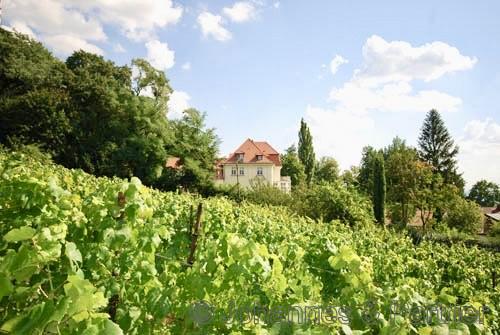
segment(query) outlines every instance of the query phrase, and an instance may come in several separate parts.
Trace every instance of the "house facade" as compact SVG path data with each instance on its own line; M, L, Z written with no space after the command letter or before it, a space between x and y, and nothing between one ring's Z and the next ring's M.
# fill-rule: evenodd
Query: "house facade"
M291 188L290 176L281 176L281 163L279 153L274 149L266 141L255 141L248 139L236 149L227 159L217 162L217 166L216 183L221 184L240 185L243 187L250 187L255 184L262 183L267 183L279 188L285 192L290 192Z

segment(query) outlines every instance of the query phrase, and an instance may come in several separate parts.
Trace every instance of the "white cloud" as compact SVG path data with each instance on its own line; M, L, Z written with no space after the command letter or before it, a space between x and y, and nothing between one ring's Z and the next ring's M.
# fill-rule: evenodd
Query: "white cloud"
M154 38L154 33L155 29L164 27L175 24L179 21L182 16L183 10L182 6L174 5L171 0L129 0L125 1L113 0L95 0L91 1L85 0L76 0L74 3L80 8L88 13L96 14L103 23L117 25L126 36L136 41L141 41Z
M232 38L231 32L226 29L223 25L223 18L219 15L215 15L208 12L203 12L198 16L197 21L201 28L204 36L211 36L215 39L219 41L226 41Z
M152 66L159 70L166 70L170 68L174 65L174 61L175 55L174 51L170 50L167 43L163 43L157 40L153 40L146 43L147 54L146 59L150 62Z
M181 68L186 71L189 71L191 68L191 63L189 62L184 62L186 63L182 64Z
M9 28L14 31L30 36L32 38L36 39L36 35L30 27L24 22L16 21L12 21Z
M169 119L181 118L184 110L190 108L189 104L190 96L186 92L182 91L175 91L169 96L168 107L168 111L167 115Z
M472 68L477 61L476 58L462 55L457 49L442 42L435 42L415 47L406 42L387 42L379 36L369 37L363 47L363 61L359 68L353 72L352 78L336 88L331 89L328 101L334 105L328 108L307 107L305 117L310 125L315 144L319 155L332 155L337 158L343 168L359 164L362 148L367 145L382 146L387 144L391 137L397 135L397 129L408 129L412 126L401 127L400 121L415 120L415 115L394 115L389 118L380 113L388 112L397 113L425 113L434 107L442 112L452 112L458 110L462 103L462 99L429 87L416 91L412 85L414 81L430 82L447 74ZM330 65L333 74L344 60L339 56L333 59ZM384 120L384 129L378 129L375 120Z
M256 16L256 9L252 3L248 2L237 2L231 7L224 7L223 12L231 21L240 23L248 21L254 19Z
M355 81L346 82L340 89L333 88L330 93L329 99L337 104L337 108L355 113L366 113L370 111L401 112L426 112L433 108L443 112L455 112L462 103L462 99L434 90L422 90L414 93L411 85L406 82L397 82L376 87L368 87L361 85Z
M94 43L102 43L107 41L107 37L104 31L103 25L117 26L127 37L136 40L147 40L154 39L155 30L178 22L182 15L182 7L173 5L172 0L129 0L125 1L111 0L75 0L70 2L59 0L5 0L2 5L4 22L19 31L34 36L43 41L56 52L65 56L73 51L81 48L87 51L102 53L102 49ZM71 51L71 46L76 48Z
M477 62L477 58L473 57L463 56L458 49L440 41L425 44L414 48L410 43L402 41L396 41L388 42L375 34L368 39L363 47L363 55L364 63L361 69L357 70L355 78L369 85L374 85L387 82L421 80L428 82L439 78L445 74L471 69Z
M58 54L67 56L75 51L82 50L100 55L104 54L103 50L95 45L87 42L86 40L76 36L62 34L60 35L54 35L42 36L41 40L48 45L52 46L52 49Z
M330 101L335 102L338 108L357 113L366 113L373 110L398 112L417 111L425 112L434 107L443 112L456 111L462 103L461 99L442 92L430 89L414 92L411 85L411 81L418 80L428 82L439 78L445 74L472 68L477 61L474 57L463 56L458 49L442 42L429 43L419 47L412 47L409 43L401 41L388 42L376 35L367 39L363 47L363 63L360 69L356 69L351 79L340 88L333 88L330 93ZM332 71L337 63L341 63L343 59L335 57L332 62Z
M500 162L500 124L490 119L485 120L473 120L467 123L465 127L463 136L459 139L458 144L460 149L458 163L459 161L460 170L464 172L464 177L468 182L467 187L470 188L472 184L483 178L500 184L500 176L499 172Z
M280 2L278 1L273 4L274 8L278 9L280 6Z
M348 60L339 55L337 55L331 60L330 65L330 69L333 75L335 75L341 65L344 64L348 63Z
M65 6L62 1L50 0L39 1L35 0L31 0L17 1L9 0L5 2L3 9L3 16L8 25L23 33L27 33L32 36L36 36L53 48L56 52L66 55L75 50L81 49L102 54L102 50L91 42L101 42L106 41L107 37L100 22L91 17L87 17L76 9Z

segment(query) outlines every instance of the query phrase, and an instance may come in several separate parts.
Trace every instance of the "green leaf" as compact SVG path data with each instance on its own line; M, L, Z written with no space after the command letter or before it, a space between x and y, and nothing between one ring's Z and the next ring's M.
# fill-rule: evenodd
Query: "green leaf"
M82 256L80 252L77 248L75 243L71 242L66 242L65 253L69 260L73 262L82 262Z
M5 274L1 273L0 274L0 299L8 295L12 292L14 288L10 280L9 280Z
M16 242L30 239L35 235L36 231L36 230L30 227L24 226L25 227L17 228L13 229L6 234L5 233L4 239L5 241L10 242Z

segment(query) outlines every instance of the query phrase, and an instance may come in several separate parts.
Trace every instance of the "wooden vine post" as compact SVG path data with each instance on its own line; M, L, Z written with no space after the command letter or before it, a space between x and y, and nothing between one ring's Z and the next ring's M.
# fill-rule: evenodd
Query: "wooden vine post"
M194 228L193 226L192 221L190 226L191 228L190 232L191 234L191 238L190 253L188 258L187 261L188 266L192 266L194 262L194 255L196 250L198 238L200 232L201 226L202 209L202 204L201 201L198 205L196 216L196 222L194 223Z

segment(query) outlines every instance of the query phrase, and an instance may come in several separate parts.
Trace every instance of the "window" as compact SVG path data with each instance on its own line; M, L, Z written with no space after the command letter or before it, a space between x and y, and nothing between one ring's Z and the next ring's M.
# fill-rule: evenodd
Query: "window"
M234 165L231 170L231 175L233 175L233 176L237 174L237 169Z
M263 168L261 167L257 167L257 174L258 176L262 176L263 174Z
M263 159L263 155L256 155L258 161L262 160Z
M237 153L236 156L237 161L241 162L242 161L243 161L244 154L242 153Z
M244 175L244 168L242 167L240 167L239 171L239 175Z

